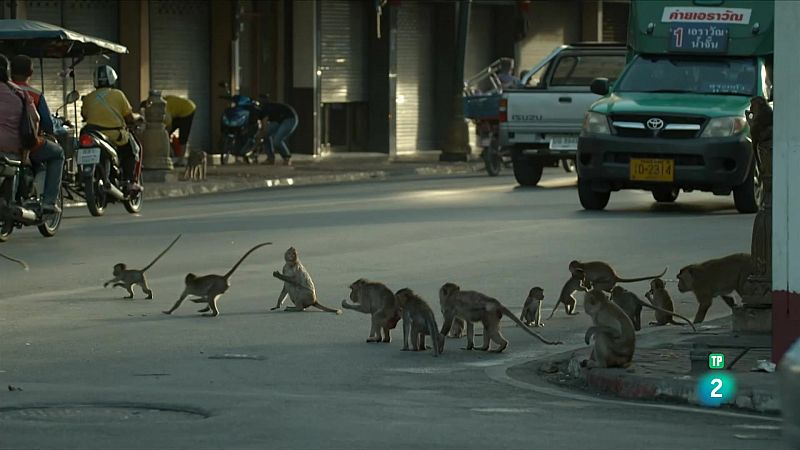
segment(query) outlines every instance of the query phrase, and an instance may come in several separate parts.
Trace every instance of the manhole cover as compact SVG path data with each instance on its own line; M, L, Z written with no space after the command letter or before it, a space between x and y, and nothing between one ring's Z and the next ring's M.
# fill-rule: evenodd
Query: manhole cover
M202 411L185 408L144 405L122 405L74 404L72 405L47 405L0 408L0 420L50 421L87 423L93 421L103 422L114 421L149 421L158 422L170 420L196 420L208 418L208 414Z

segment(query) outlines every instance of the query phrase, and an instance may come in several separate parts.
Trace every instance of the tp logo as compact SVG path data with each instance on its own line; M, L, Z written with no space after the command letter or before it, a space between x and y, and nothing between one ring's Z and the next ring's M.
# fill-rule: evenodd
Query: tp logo
M728 371L722 371L725 367L724 354L718 353L713 353L709 355L709 368L713 370L705 374L698 380L697 393L698 401L701 405L711 407L718 407L725 403L734 399L736 391L736 383L734 377L730 375Z

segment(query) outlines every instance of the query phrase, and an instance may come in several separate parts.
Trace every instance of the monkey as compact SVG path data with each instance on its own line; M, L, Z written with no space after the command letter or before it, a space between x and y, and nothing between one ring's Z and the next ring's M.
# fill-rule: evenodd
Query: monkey
M754 271L754 264L749 253L737 253L716 259L712 259L701 263L688 265L680 269L678 276L678 290L682 293L692 291L699 303L697 312L694 321L694 325L703 322L714 297L720 296L732 310L736 304L730 294L735 291L741 296L748 278Z
M544 326L541 320L541 308L544 297L543 290L542 288L537 286L531 289L524 303L522 312L520 318L520 320L528 326L538 327L542 327Z
M394 293L399 306L402 310L404 339L403 337L403 351L409 351L408 343L410 339L412 348L414 351L421 351L426 349L425 342L425 335L432 336L433 354L438 357L443 351L445 336L439 333L439 329L433 311L425 301L409 288L405 288Z
M456 317L454 320L453 325L447 337L452 338L460 338L465 336L465 332L466 324L464 320L460 318ZM443 309L442 312L444 314Z
M750 113L746 115L746 119L749 125L753 149L757 150L759 143L772 140L773 124L773 111L764 97L758 96L750 98Z
M572 293L580 290L583 291L583 287L581 283L584 278L583 270L570 268L571 277L567 280L562 289L558 299L552 310L548 320L552 318L559 304L564 304L566 315L577 315L580 313L576 309L576 300Z
M681 318L696 332L695 327L689 319L679 314L661 308L653 305L642 300L635 294L620 286L616 286L612 289L611 296L611 301L618 305L631 319L636 331L641 330L641 312L643 306L652 309L658 313L660 313Z
M153 299L153 293L147 283L145 276L145 272L157 262L162 256L168 252L177 241L181 238L182 234L179 234L153 261L142 269L128 269L125 263L118 263L113 266L113 278L103 284L104 289L110 284L114 287L121 287L125 288L129 295L123 298L132 299L134 295L132 288L135 285L139 285L143 292L147 295L146 299Z
M370 334L366 341L367 343L380 342L387 343L391 342L390 330L395 328L400 319L400 308L393 292L383 283L373 282L362 278L357 280L350 285L350 299L352 303L343 300L341 304L343 308L353 310L371 315L371 323Z
M21 260L16 259L8 256L4 254L0 253L0 257L4 258L5 259L16 263L22 267L25 271L29 271L29 267L27 263Z
M574 260L569 263L569 270L574 276L577 270L582 271L585 278L593 287L608 292L618 283L623 283L643 281L662 277L667 271L667 267L660 275L646 276L626 279L619 276L609 264L601 261L581 262Z
M581 364L589 368L620 367L625 368L629 366L634 354L636 337L633 323L626 313L616 304L610 301L608 295L602 290L598 288L592 288L589 281L584 286L588 289L584 295L584 310L592 318L592 326L588 328L585 334L585 343L590 346L591 337L594 336L594 344L589 358Z
M184 180L200 181L206 179L207 165L207 153L204 151L191 151L188 156L183 176Z
M229 279L246 257L259 248L273 244L270 242L264 242L253 247L245 253L227 273L223 275L211 274L202 276L198 276L193 273L187 274L185 278L185 288L178 300L171 309L162 312L169 315L181 305L181 304L189 295L197 297L189 300L195 303L207 303L206 307L198 311L202 313L207 317L215 317L219 315L219 311L217 305L218 298L228 290L230 286ZM207 312L211 309L211 313Z
M659 278L651 280L650 284L651 288L645 295L648 301L655 306L671 312L674 311L674 305L670 295L666 288L664 281ZM684 324L675 321L671 314L666 314L655 310L655 321L650 322L650 325L662 326L668 324L683 326Z
M455 317L460 317L466 321L467 335L467 350L474 350L474 322L481 322L484 328L484 340L483 345L479 350L488 351L492 340L500 346L491 352L500 353L508 346L508 342L503 336L500 330L500 322L503 315L507 316L529 334L537 338L546 344L553 345L561 344L560 341L548 341L537 333L531 330L508 309L497 300L475 291L462 291L459 285L447 282L439 290L440 303L444 311L443 327L441 333L445 335L449 332Z
M280 309L287 295L294 304L294 307L287 307L284 311L303 311L307 308L312 306L326 312L336 313L338 315L342 314L342 310L326 307L318 302L314 284L308 272L299 259L298 253L294 247L290 247L284 254L285 264L282 270L283 273L277 271L273 272L273 276L283 281L283 287L278 298L277 305L270 310Z

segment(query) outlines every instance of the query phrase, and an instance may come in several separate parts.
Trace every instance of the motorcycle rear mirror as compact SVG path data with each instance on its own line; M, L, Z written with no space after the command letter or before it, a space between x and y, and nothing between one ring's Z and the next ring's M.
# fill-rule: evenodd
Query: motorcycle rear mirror
M80 97L80 95L78 91L74 90L70 92L65 96L65 104L71 104L76 102Z

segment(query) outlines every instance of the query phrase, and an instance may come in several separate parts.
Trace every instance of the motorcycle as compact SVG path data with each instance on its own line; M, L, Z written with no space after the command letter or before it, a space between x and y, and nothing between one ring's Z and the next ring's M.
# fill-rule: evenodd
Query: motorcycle
M219 97L230 102L229 107L224 110L221 119L222 142L221 147L221 164L228 164L230 155L243 158L244 162L248 164L257 162L257 157L260 148L263 144L263 140L259 135L261 124L257 113L260 102L244 95L232 95L226 82L220 85L225 88L226 94Z
M81 129L75 158L83 183L83 193L90 213L94 216L101 216L105 213L105 209L109 203L121 202L127 211L132 214L140 212L143 201L143 192L128 193L123 191L123 182L120 158L115 147L101 132L97 127L87 125ZM138 155L134 171L136 182L142 187L141 144L137 137L137 128L129 129L130 139L135 151ZM136 127L141 127L141 121L137 121Z

